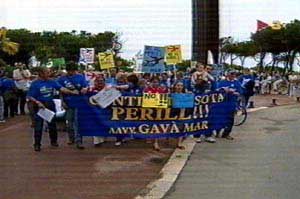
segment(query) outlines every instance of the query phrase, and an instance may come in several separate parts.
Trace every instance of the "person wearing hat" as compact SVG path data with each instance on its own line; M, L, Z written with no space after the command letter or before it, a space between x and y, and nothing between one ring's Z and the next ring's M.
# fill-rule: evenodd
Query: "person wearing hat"
M46 108L54 112L55 112L54 95L56 91L60 91L60 92L74 95L78 94L78 92L67 89L63 87L55 81L50 78L50 72L48 68L40 68L38 72L39 77L37 80L33 81L31 85L27 94L27 99L33 103L40 109L44 109ZM34 118L35 122L34 131L34 151L41 151L41 143L43 128L44 121L36 112ZM53 147L58 147L57 138L57 134L56 121L54 117L48 124L50 140Z
M66 114L67 130L69 138L68 144L72 146L75 142L78 149L84 149L83 145L82 144L82 136L79 134L78 129L78 123L77 119L78 105L77 101L80 97L80 95L78 96L70 94L64 94L63 97L63 101L66 107ZM74 62L69 62L66 66L67 73L66 75L61 77L57 80L59 84L60 84L68 89L73 91L77 91L82 94L86 93L88 88L88 84L84 76L85 75L80 74L77 72L78 68L78 64L77 66Z
M216 87L220 90L224 90L228 93L232 94L232 96L238 96L243 92L242 87L239 81L237 80L236 79L236 72L234 71L229 71L226 76L226 79L221 81L217 83ZM228 139L229 140L233 140L234 138L229 134L231 133L234 122L234 120L235 106L234 106L228 110L231 112L227 115L229 115L227 123L223 133L222 138Z

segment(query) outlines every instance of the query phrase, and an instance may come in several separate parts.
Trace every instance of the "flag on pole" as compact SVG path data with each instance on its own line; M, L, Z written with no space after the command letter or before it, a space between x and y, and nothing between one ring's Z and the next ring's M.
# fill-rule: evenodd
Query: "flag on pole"
M258 20L257 21L257 32L258 32L265 29L269 27L269 24L266 23L262 21Z

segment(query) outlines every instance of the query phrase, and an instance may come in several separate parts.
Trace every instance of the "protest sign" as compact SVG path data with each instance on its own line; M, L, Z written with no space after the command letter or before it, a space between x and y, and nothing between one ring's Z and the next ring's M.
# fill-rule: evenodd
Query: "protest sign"
M129 94L130 95L124 95L115 100L109 107L103 109L98 106L88 103L89 96L78 102L78 113L79 133L83 136L100 136L109 137L120 136L131 138L140 138L144 139L151 138L173 137L173 138L191 135L211 134L215 130L219 130L230 124L230 116L231 115L236 103L236 98L224 92L211 92L201 95L195 95L194 100L194 106L191 108L184 108L178 109L170 108L144 108L142 105L142 96Z
M194 94L192 93L181 93L183 94L179 93L173 93L175 94L171 94L172 103L172 107L175 108L190 108L194 107Z
M46 66L49 68L53 67L61 69L66 65L65 60L64 58L49 58Z
M39 116L43 119L47 121L47 122L51 122L55 115L56 114L52 111L48 109L44 108L45 109L39 109L38 113L36 114Z
M182 57L181 46L179 45L174 45L170 46L167 46L166 49L166 63L169 65L174 65L182 62Z
M143 56L142 52L140 51L135 55L134 59L135 63L135 67L134 72L138 73L142 72Z
M113 53L111 52L102 52L104 53L100 53L98 54L100 66L102 70L107 69L113 68L115 67Z
M93 48L80 48L80 54L79 63L82 64L90 64L94 63L95 51L95 49Z
M101 91L95 95L90 98L93 101L90 101L94 104L95 103L99 105L100 107L105 108L109 106L111 104L117 99L121 96L121 92L113 88L111 89L105 90L105 89Z
M149 93L148 93L144 93L143 96L142 107L147 108L168 108L168 94Z
M165 71L165 66L164 62L165 54L165 48L161 47L147 46L145 46L143 63L142 66L142 72L147 73L161 73Z

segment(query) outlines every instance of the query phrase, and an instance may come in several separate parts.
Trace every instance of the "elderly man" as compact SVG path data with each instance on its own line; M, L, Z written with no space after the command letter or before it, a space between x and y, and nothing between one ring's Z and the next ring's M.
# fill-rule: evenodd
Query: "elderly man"
M24 64L20 63L19 63L15 66L18 68L13 71L13 78L15 82L15 84L17 88L17 104L16 111L18 111L18 106L19 108L19 113L23 115L25 114L26 95L27 92L29 88L29 83L31 75L30 71L24 67Z

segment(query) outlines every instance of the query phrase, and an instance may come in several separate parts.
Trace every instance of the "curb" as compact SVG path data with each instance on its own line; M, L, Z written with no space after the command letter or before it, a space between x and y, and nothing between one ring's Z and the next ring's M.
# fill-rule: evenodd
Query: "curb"
M171 188L177 179L181 171L184 167L192 152L196 143L193 139L189 138L187 138L183 143L184 147L185 145L185 150L176 149L173 153L168 161L165 165L160 172L160 176L162 176L161 178L154 181L147 185L148 186L144 189L149 192L145 193L147 194L140 194L134 198L137 199L162 199Z

